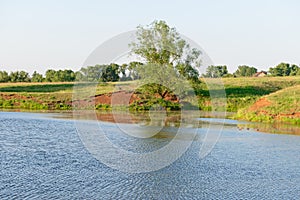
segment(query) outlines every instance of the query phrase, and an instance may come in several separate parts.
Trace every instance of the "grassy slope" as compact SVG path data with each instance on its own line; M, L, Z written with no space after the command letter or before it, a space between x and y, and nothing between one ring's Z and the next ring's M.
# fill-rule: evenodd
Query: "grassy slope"
M229 111L235 112L242 108L244 108L256 102L261 97L285 88L296 85L300 85L300 76L296 77L265 77L255 78L251 77L245 78L224 78L223 81L226 93L227 99L227 106L226 110ZM203 98L201 99L200 106L203 110L210 110L209 100L209 91L205 90L203 93Z
M280 121L293 123L300 124L300 85L296 85L298 86L293 86L273 93L269 95L265 96L259 100L254 104L246 108L239 111L237 116L238 118L253 121L260 121L267 122Z
M71 109L70 104L72 100L73 96L74 83L59 82L57 83L0 83L0 108L11 109L11 108L18 109L35 109L40 110L57 109L62 110L67 109ZM91 96L96 94L97 95L107 93L118 90L120 84L124 89L131 89L131 84L134 84L134 82L115 82L113 83L101 83L96 87L90 84L75 84L76 88L77 89L86 93L85 95Z

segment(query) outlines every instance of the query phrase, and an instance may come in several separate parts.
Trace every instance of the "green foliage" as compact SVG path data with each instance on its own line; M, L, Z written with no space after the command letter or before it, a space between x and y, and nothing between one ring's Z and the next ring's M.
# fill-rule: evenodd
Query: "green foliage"
M28 73L24 71L14 71L16 72L11 72L9 76L10 78L10 82L30 82L30 78Z
M13 108L22 109L39 110L46 110L48 109L48 105L44 103L40 103L30 99L23 100L21 99L11 99L7 100L3 99L0 99L0 108L10 109Z
M55 105L55 109L58 110L67 110L72 109L71 105L70 105L63 103L58 103L56 104Z
M130 109L133 110L139 111L146 110L154 109L157 110L163 110L163 109L168 111L173 110L179 110L181 109L181 105L179 103L173 102L161 98L158 98L154 99L150 99L138 100L130 104Z
M99 82L114 82L119 80L120 78L119 73L125 74L125 70L127 70L122 68L126 65L120 66L117 64L112 63L108 65L99 65L84 67L80 69L80 73L77 73L76 79L80 81Z
M107 104L97 104L95 107L96 110L111 110L112 109L111 105Z
M0 71L0 82L7 82L11 79L10 78L7 72L5 71Z
M43 75L38 73L35 71L34 72L32 75L31 82L43 82L44 80Z
M13 108L14 102L14 100L9 99L11 100L6 100L0 99L0 108Z
M117 64L111 63L113 64L107 65L103 68L102 75L100 79L101 80L104 82L114 82L119 80L120 79L119 74L120 66Z
M149 94L153 96L157 94L162 98L164 98L168 95L176 94L177 95L181 97L185 96L187 93L189 89L189 82L188 82L184 79L183 78L178 76L171 65L165 65L163 68L161 65L151 64L147 64L139 67L137 70L141 77L141 82L142 84L140 92L143 93Z
M48 82L70 82L74 81L76 77L75 78L75 73L71 70L58 70L58 71L51 69L50 69L46 71L46 75L45 80Z
M71 83L65 84L48 84L44 83L46 84L31 85L33 84L29 85L8 85L4 87L0 87L0 92L40 92L38 93L51 92L64 91L73 89L74 84L69 84Z
M136 33L137 37L137 41L130 44L132 53L144 59L146 64L137 66L138 77L139 76L144 84L144 91L150 94L159 94L161 98L165 98L167 94L175 93L180 95L184 93L185 85L191 84L192 86L200 82L198 78L199 76L198 72L195 68L199 67L200 61L199 56L201 52L195 48L191 48L189 44L179 36L181 35L175 29L168 26L165 21L156 21L145 27L139 26ZM184 82L184 80L189 80L189 83Z
M131 61L127 67L128 72L129 72L128 76L129 80L135 80L141 78L138 75L137 71L138 67L142 66L144 64L140 62L133 61L132 63Z
M169 64L173 62L179 62L183 55L185 48L189 48L185 40L181 39L179 34L175 28L171 28L163 21L155 21L146 27L140 26L137 27L137 34L136 32L138 42L130 44L133 53L140 56L145 59L147 63L156 64Z
M279 64L275 67L274 68L270 68L269 71L270 72L272 76L291 76L300 75L300 69L297 65L286 63L281 63Z
M240 97L228 97L227 100L226 111L231 112L236 112L240 109L248 106L254 103L260 97L253 95L248 95L250 96Z
M206 70L206 75L205 73L204 77L215 78L223 77L228 74L227 66L225 65L223 66L209 66Z
M243 66L238 66L238 68L234 74L234 76L239 77L249 77L254 75L257 71L257 69L253 67L245 66L247 65L241 65Z

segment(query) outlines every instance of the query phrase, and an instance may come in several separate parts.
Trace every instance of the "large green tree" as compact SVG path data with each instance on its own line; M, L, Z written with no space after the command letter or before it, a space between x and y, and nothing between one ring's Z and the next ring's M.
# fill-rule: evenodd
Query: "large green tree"
M10 78L10 82L30 82L30 78L28 73L24 71L14 71L16 72L11 72L9 76Z
M76 76L76 73L75 75L74 71L68 69L64 70L58 70L58 71L51 69L50 69L46 71L46 75L45 80L48 82L71 82L75 80Z
M121 78L119 76L120 70L120 66L117 64L113 63L108 65L103 66L102 72L100 80L104 82L112 82L117 81Z
M0 71L0 82L8 82L10 79L8 73L5 71Z
M227 66L225 65L223 66L209 66L206 70L206 75L205 73L204 77L215 78L223 77L228 74Z
M234 74L234 76L239 77L249 77L254 75L257 71L258 70L254 67L252 67L245 65L240 65L242 66L238 66L238 68Z
M272 68L272 66L269 70L270 74L273 76L293 76L298 75L300 74L299 72L300 70L298 66L293 64L285 63L281 63L276 66Z
M43 75L39 73L38 74L35 70L34 73L32 75L31 82L43 82L44 80Z
M58 80L58 76L55 70L51 69L48 69L45 74L45 80L48 82L57 82Z
M292 76L300 75L300 70L299 66L298 66L294 64L291 65L291 70L289 75Z
M180 88L172 88L173 85L175 87L181 84L180 90L184 91L183 87L184 83L181 81L188 80L194 87L199 81L199 74L196 68L200 66L200 61L199 57L201 53L198 49L192 48L190 46L180 35L175 28L169 27L165 21L154 21L149 25L144 27L138 25L136 34L137 38L137 41L131 43L130 46L133 54L139 56L144 61L144 65L139 65L137 69L138 75L146 83L152 83L145 85L145 90L149 93L154 93L159 94L164 99L168 93L169 94Z
M76 73L76 79L81 81L98 82L111 82L120 80L120 78L119 74L125 74L125 72L123 68L126 65L122 66L114 63L112 63L108 65L101 65L89 66L81 68L79 73Z

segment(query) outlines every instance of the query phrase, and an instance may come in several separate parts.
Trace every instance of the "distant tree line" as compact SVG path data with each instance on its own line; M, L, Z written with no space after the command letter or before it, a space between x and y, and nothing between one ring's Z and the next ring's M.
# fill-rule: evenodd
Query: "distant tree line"
M12 72L9 74L5 71L0 71L0 82L71 82L75 81L76 75L75 71L69 70L57 70L49 69L48 71L47 69L45 76L35 71L34 72L31 76L30 76L28 72L22 71L16 71Z
M226 65L220 66L212 66L214 65L207 67L206 72L203 76L204 77L214 78L221 77L250 77L257 73L258 72L257 68L244 65L238 66L238 69L232 74L228 73L227 67ZM294 64L285 63L281 63L277 65L277 66L269 68L268 72L268 76L300 76L300 67Z
M34 71L32 75L25 71L15 71L9 73L5 71L0 71L0 82L67 82L82 81L109 82L120 81L135 80L140 78L138 75L137 70L138 66L142 66L144 63L136 62L129 62L131 63L119 65L114 63L103 65L99 65L83 67L78 71L74 71L69 69L62 70L58 70L50 69L46 71L45 75L43 75L35 71ZM215 66L211 66L207 67L206 72L203 77L215 78L220 77L250 77L259 71L254 67L252 67L245 65L238 66L238 68L233 74L229 73L226 65ZM294 64L285 63L281 63L276 66L269 68L268 72L268 76L300 76L300 67Z
M0 82L63 82L86 81L90 81L110 82L119 81L134 80L139 78L136 71L136 67L143 65L142 63L138 62L131 62L127 64L120 65L113 63L106 65L99 65L83 67L79 71L75 71L68 69L62 70L58 70L50 69L46 71L45 75L43 75L35 71L30 76L29 73L24 71L16 71L9 73L5 71L0 71Z
M131 80L135 80L139 78L136 71L137 67L143 65L143 63L137 62L130 62L129 64L125 64L119 65L114 63L106 65L101 65L89 66L81 68L80 71L76 72L76 80L81 81L87 81L91 82L96 81L107 82L122 81Z

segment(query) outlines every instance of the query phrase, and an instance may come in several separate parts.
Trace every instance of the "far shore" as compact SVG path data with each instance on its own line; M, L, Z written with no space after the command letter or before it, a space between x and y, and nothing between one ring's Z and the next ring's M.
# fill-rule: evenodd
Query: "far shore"
M250 121L265 122L269 123L278 122L282 122L296 124L300 124L300 109L298 105L300 104L300 76L293 77L270 77L226 78L222 78L227 96L226 112L238 113L233 118ZM0 109L18 111L43 112L59 112L64 111L69 112L74 109L74 104L73 87L76 82L44 82L40 83L0 83ZM120 103L119 110L126 110L129 106L132 111L141 111L146 110L156 103L155 98L159 99L159 97L155 97L153 103L149 102L137 93L132 94L131 85L136 83L133 81L127 81L123 82L116 82L100 83L97 87L94 94L80 101L80 106L85 105L83 109L105 111L112 110L111 99L112 94L116 92L119 94ZM213 111L211 105L209 93L203 80L203 84L198 97L198 102L190 102L191 108L203 111ZM170 96L162 101L168 110L181 109L177 99ZM122 95L130 95L129 105L126 104L122 105ZM117 90L116 85L123 85L128 90ZM96 88L89 88L88 84L83 90L88 91Z

